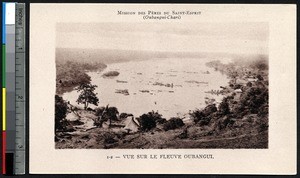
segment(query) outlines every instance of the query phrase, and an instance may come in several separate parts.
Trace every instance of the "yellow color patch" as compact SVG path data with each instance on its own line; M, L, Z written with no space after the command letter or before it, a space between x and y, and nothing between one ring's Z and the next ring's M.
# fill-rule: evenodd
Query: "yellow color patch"
M2 117L3 115L2 120L2 130L5 131L6 129L6 90L4 87L2 90L2 114L3 112Z

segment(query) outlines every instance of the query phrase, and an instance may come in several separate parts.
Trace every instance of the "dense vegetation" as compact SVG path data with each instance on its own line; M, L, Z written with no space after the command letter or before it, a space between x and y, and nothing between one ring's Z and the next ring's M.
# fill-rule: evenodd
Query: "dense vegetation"
M206 106L204 109L192 111L190 114L193 119L195 124L202 126L209 125L214 127L214 134L217 131L223 130L228 127L233 132L232 128L246 119L252 118L257 121L256 124L263 131L268 128L269 93L268 88L268 64L267 60L263 58L256 59L258 60L242 61L237 61L227 64L223 64L219 61L213 61L206 64L227 75L230 79L230 84L226 87L222 87L222 89L227 91L221 93L226 93L222 101L219 105L218 108L213 104ZM255 130L254 125L252 129Z
M74 87L78 86L82 84L86 84L90 83L91 79L86 73L88 71L100 71L107 67L105 66L107 65L100 63L92 63L74 62L70 61L62 62L56 61L56 92L57 94L61 94L68 91L72 91Z
M224 114L233 114L235 117L240 118L247 114L259 114L262 116L266 116L268 113L268 74L268 61L264 58L259 58L255 60L241 60L239 61L237 60L232 63L227 64L223 64L219 61L213 61L207 64L209 66L214 68L226 74L231 78L229 87L223 89L228 91L232 91L225 96L222 102L219 107L220 112ZM240 93L235 92L236 90L240 90Z
M171 119L167 121L163 126L163 128L165 131L172 130L179 128L185 125L182 120L183 119L172 117L174 118L169 118Z
M71 130L68 127L72 128L69 122L65 119L68 112L74 112L74 108L70 108L67 103L60 95L68 91L72 91L74 88L80 92L77 102L80 104L84 104L84 109L87 109L89 104L98 105L99 101L96 95L98 94L93 92L97 86L90 84L91 78L85 72L92 71L100 71L107 67L106 65L101 63L90 63L80 62L66 61L62 62L60 61L56 61L56 91L57 95L55 95L55 130L66 131Z
M55 130L64 130L65 128L65 122L66 122L65 120L67 113L68 108L67 105L66 101L63 100L63 98L57 95L55 95Z

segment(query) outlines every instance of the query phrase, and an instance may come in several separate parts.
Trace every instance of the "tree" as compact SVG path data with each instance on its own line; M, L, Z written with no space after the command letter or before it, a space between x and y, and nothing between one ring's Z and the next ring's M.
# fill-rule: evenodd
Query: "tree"
M74 88L78 91L76 92L80 92L80 94L77 100L77 103L80 104L84 104L84 109L87 110L89 104L92 104L98 106L99 100L97 96L96 97L97 93L94 92L97 86L97 85L88 84L84 83L85 84L82 84L78 87Z
M151 130L151 129L156 127L156 121L159 119L161 119L161 115L156 112L153 111L151 112L146 113L148 114L144 114L139 117L139 121L141 126L141 130L143 131L147 131Z
M118 117L119 113L117 108L115 107L109 107L107 110L107 114L109 118L110 124L109 122L109 126L111 126L112 120L118 120Z
M183 119L178 118L174 118L174 117L169 120L163 125L163 129L166 131L171 130L175 130L173 129L179 128L185 125L182 120Z
M67 104L63 99L63 98L57 95L55 95L55 130L60 129L64 129L64 125L63 122L66 116L68 107L67 108Z
M95 123L96 126L102 126L102 123L108 120L109 120L109 126L111 126L112 121L114 121L118 120L119 113L117 108L115 107L109 107L109 105L105 106L107 107L102 107L94 109L96 110L96 111L95 115L99 117L98 118Z

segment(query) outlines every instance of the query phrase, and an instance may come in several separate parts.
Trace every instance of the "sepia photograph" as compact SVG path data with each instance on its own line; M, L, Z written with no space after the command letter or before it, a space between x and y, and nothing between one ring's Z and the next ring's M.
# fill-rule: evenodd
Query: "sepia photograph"
M29 144L30 170L31 174L156 174L269 174L276 175L287 174L291 175L297 172L296 68L296 6L284 4L121 4L84 4L80 3L54 4L42 4L36 3L30 5L30 35L29 52L30 62Z
M55 110L55 139L55 149L216 149L267 149L269 140L269 24L265 22L208 22L194 23L190 22L178 23L132 23L128 22L104 23L85 22L80 23L68 22L57 22L55 28L55 55L56 77Z

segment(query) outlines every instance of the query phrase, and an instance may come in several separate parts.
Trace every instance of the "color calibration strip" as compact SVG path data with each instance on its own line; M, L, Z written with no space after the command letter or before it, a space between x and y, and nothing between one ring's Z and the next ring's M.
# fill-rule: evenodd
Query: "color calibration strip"
M3 76L3 89L4 87L3 96L3 105L6 110L3 110L4 114L3 123L3 152L4 150L3 157L3 174L12 175L14 171L14 159L13 159L15 151L15 121L16 117L15 110L15 3L5 3L3 7L5 7L4 21L3 25L5 25L4 43L5 49L5 56L3 62L5 68L4 70L5 72Z
M6 88L5 84L6 80L6 40L6 3L3 2L2 5L2 161L1 159L2 165L2 174L6 174L6 155L5 157L6 149Z
M2 3L2 12L3 10L2 19L2 40L2 90L2 114L2 173L6 175L21 174L25 174L25 3L7 3Z

